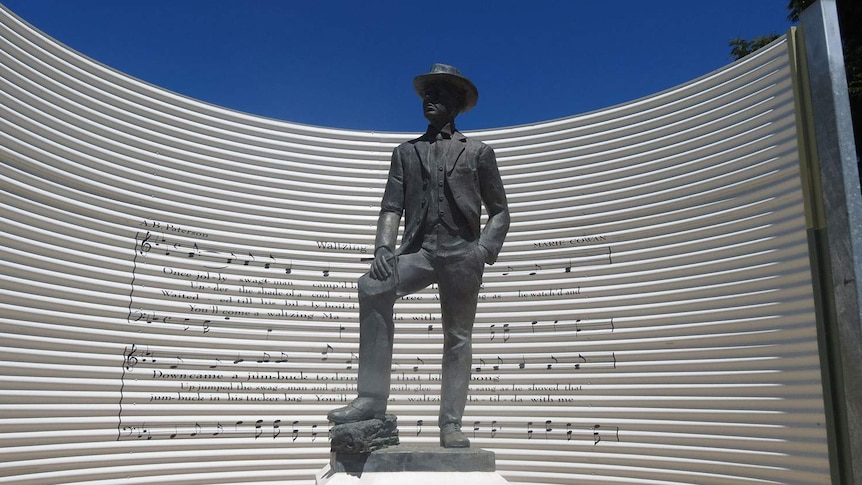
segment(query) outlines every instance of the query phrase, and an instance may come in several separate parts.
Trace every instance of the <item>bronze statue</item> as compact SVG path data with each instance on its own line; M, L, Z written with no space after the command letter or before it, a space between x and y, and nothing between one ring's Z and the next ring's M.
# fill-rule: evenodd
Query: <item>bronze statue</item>
M454 67L435 63L430 72L416 77L413 84L422 101L423 112L430 124L424 135L400 145L394 150L377 226L374 258L369 272L359 278L360 334L358 396L347 406L331 411L327 419L337 424L380 418L385 413L390 387L393 335L393 305L398 298L438 282L444 337L439 425L441 446L449 448L466 448L471 444L460 428L466 403L472 363L472 330L484 266L495 262L509 227L510 219L506 197L493 150L481 142L468 139L455 128L455 116L474 107L479 97L476 87ZM394 247L403 214L405 227L400 247ZM486 207L488 219L484 227L480 227L481 205Z

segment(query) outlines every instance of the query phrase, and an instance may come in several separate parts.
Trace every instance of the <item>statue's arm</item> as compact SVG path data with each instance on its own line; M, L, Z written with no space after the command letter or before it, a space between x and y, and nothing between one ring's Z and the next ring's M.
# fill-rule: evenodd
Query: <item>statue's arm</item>
M482 231L479 243L486 251L486 263L493 264L496 260L510 226L510 216L505 192L498 168L494 151L490 147L484 146L479 157L479 172L481 196L489 217Z
M404 206L403 169L397 147L393 152L388 176L377 224L374 258L370 272L372 277L379 280L388 278L393 270L394 251Z

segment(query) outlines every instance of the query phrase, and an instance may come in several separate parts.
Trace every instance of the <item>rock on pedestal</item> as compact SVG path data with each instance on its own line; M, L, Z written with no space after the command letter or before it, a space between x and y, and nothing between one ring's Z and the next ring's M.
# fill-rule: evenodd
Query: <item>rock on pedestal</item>
M382 419L374 419L332 426L331 431L331 452L346 455L356 455L367 454L380 449L399 444L396 416L388 414Z
M448 449L436 446L401 445L377 450L370 453L356 454L333 452L330 463L316 476L316 485L439 485L443 483L447 485L503 485L509 483L496 472L494 452L472 448L460 449Z

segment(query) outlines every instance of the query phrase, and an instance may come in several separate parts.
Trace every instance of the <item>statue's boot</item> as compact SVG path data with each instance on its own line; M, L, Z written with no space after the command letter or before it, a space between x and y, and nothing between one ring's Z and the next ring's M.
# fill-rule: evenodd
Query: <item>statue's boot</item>
M328 420L336 424L342 424L363 421L371 419L383 419L386 409L386 401L369 397L358 397L346 406L330 411L327 416Z
M462 431L460 425L454 424L447 424L440 428L440 443L443 448L468 448L470 445L470 441Z

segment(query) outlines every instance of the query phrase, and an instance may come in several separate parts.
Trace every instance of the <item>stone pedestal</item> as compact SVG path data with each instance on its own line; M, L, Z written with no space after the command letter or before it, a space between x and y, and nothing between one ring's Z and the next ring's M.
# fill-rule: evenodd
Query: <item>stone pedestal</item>
M361 454L332 453L330 464L325 467L316 477L316 485L441 485L503 485L509 483L496 472L494 452L472 448L464 449L448 449L436 446L401 445Z

